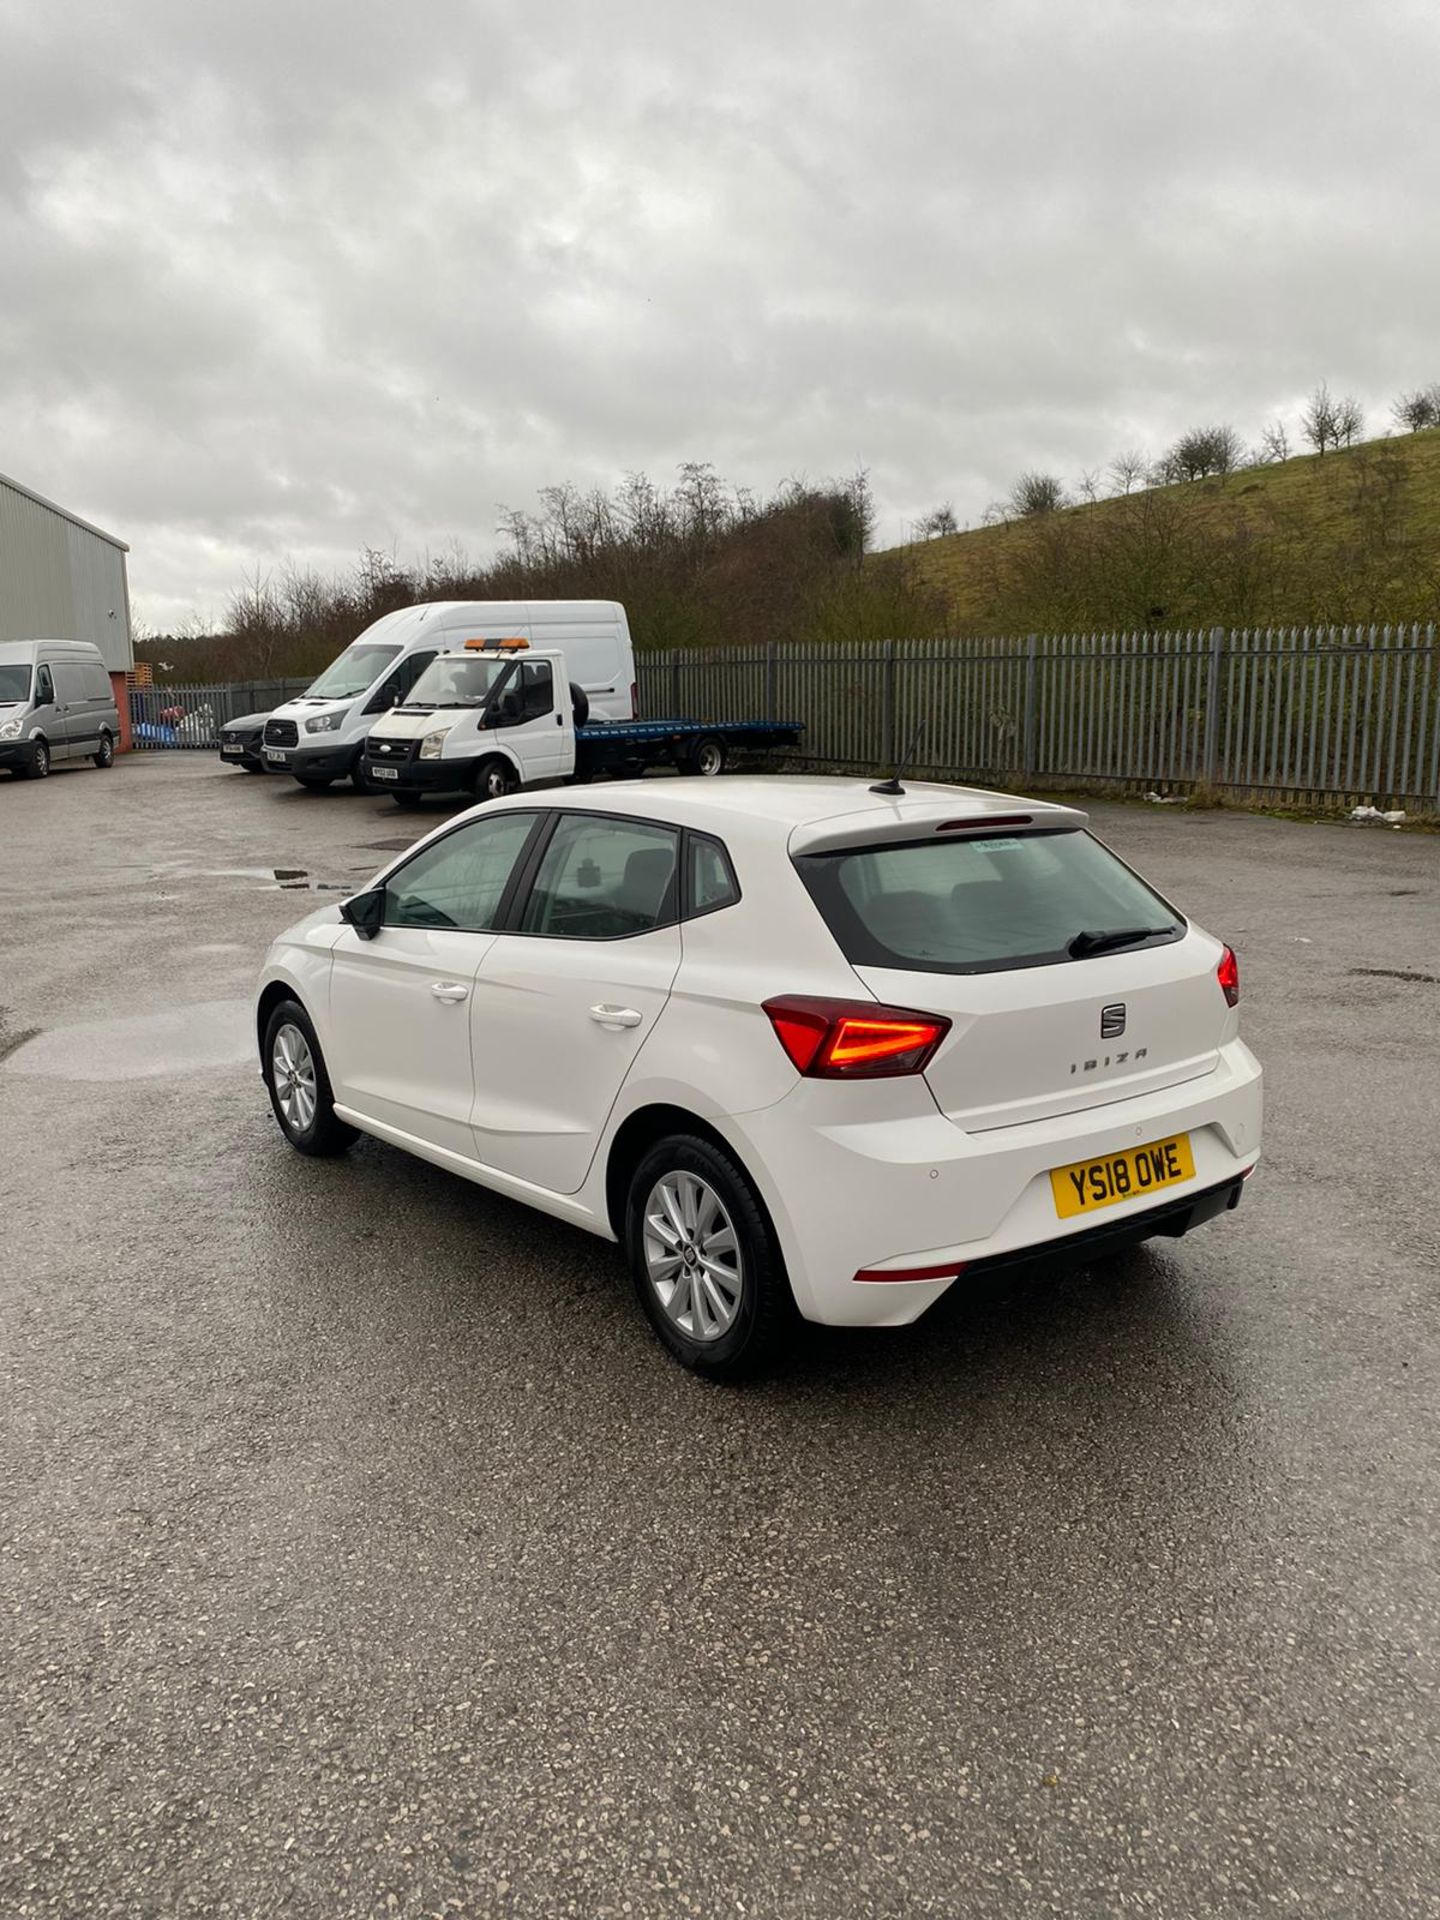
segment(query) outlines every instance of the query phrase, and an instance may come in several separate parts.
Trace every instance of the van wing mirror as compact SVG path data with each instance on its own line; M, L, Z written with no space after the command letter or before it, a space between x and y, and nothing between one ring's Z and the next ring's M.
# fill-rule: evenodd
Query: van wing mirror
M355 930L360 937L367 940L373 939L383 927L387 889L382 885L350 897L340 903L339 911L342 919Z

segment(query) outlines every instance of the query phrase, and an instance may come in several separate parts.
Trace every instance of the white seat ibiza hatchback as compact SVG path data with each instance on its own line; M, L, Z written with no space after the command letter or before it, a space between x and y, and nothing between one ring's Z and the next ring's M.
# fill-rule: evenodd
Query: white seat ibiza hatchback
M1261 1150L1261 1068L1238 1034L1237 960L1091 836L1081 811L1003 794L919 783L894 793L855 780L779 778L631 782L575 793L520 794L467 812L418 842L359 895L313 912L273 943L260 980L256 1034L275 1115L288 1140L305 1154L337 1153L361 1130L623 1246L642 1307L662 1342L686 1365L720 1377L762 1365L795 1319L863 1327L911 1323L958 1281L1061 1252L1079 1260L1157 1235L1176 1236L1236 1204Z

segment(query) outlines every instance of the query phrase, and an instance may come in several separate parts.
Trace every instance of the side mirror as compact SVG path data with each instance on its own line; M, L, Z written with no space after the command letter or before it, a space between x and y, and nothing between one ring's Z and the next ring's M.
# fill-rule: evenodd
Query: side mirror
M386 712L395 706L400 698L399 688L392 682L385 682L374 694L366 704L363 710L366 714Z
M340 904L339 911L342 919L355 930L360 937L367 940L373 939L382 929L384 922L386 888L378 886L344 900Z

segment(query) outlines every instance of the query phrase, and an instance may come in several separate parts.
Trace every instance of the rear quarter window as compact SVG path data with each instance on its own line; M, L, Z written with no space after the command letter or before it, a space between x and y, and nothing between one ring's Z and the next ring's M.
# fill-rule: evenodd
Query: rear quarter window
M1070 961L1070 944L1078 934L1144 930L1144 938L1128 943L1127 950L1181 938L1186 928L1181 915L1087 832L1067 830L1060 832L981 836L836 850L797 858L797 868L822 915L851 964L936 972L981 972Z

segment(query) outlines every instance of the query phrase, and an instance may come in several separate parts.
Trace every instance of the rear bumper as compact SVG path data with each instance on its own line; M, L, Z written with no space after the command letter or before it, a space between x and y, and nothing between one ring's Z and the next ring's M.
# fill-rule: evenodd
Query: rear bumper
M932 1106L928 1114L918 1108L912 1081L878 1082L864 1122L849 1121L841 1083L806 1080L773 1107L716 1121L759 1186L775 1224L800 1312L818 1323L861 1326L904 1325L916 1319L960 1278L1059 1258L1079 1260L1157 1235L1177 1235L1227 1209L1259 1157L1262 1116L1261 1069L1243 1041L1226 1043L1214 1072L1173 1088L1051 1119L974 1134L963 1133ZM1189 1135L1196 1173L1186 1183L1067 1220L1056 1214L1050 1170L1108 1156L1183 1133ZM893 1118L878 1109L880 1098L894 1101Z
M1179 1238L1197 1226L1240 1205L1246 1173L1237 1178L1107 1225L1098 1225L1067 1236L1061 1242L1048 1242L967 1263L962 1272L967 1280L1022 1273L1029 1269L1053 1265L1057 1257L1079 1264L1110 1256L1152 1238Z

